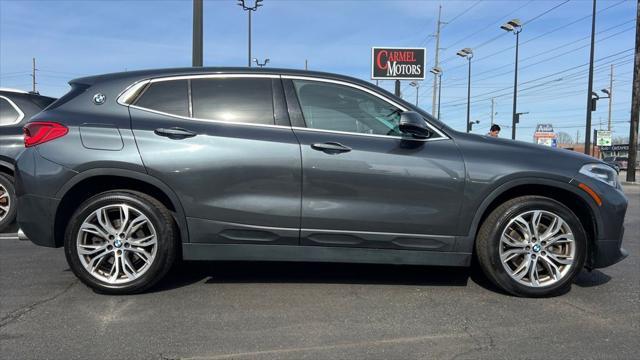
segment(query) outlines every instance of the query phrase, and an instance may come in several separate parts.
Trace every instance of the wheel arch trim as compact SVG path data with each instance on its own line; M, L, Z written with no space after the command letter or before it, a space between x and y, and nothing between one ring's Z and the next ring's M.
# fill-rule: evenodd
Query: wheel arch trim
M178 224L182 243L189 242L189 237L185 212L181 202L175 192L167 185L159 179L151 175L131 170L116 168L95 168L78 173L74 176L63 185L55 194L55 198L62 199L77 185L86 180L93 178L104 176L108 176L134 180L149 184L160 190L169 200L175 209L173 213L175 219ZM54 219L57 219L60 203L55 212Z
M472 252L476 236L480 226L480 222L485 216L491 204L497 199L511 190L524 185L541 186L551 187L566 191L580 199L587 205L587 209L590 215L595 228L596 239L591 239L593 242L597 240L598 229L601 229L603 225L601 219L594 215L598 212L598 207L594 200L583 191L569 182L564 182L546 178L521 178L511 180L500 185L493 189L476 210L467 235L459 237L456 243L456 247L457 251L461 251Z

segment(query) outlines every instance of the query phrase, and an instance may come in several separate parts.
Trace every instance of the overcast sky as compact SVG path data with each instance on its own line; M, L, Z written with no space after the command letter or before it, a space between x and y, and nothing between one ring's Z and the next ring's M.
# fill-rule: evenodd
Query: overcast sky
M530 112L522 117L518 139L531 141L533 129L537 123L552 123L556 129L584 139L584 126L591 23L591 0L511 1L348 1L266 0L253 18L253 56L270 59L269 67L302 68L307 58L310 69L334 72L369 80L371 46L414 46L427 48L427 68L433 67L435 41L431 35L435 30L438 8L442 2L443 27L441 41L441 65L443 69L442 120L456 129L465 130L467 62L454 54L462 47L471 47L475 54L472 63L472 119L481 121L475 132L486 133L490 122L491 98L495 98L497 124L510 126L511 116L515 37L498 27L507 20L518 17L525 24L520 39L519 111ZM137 69L191 66L192 0L176 1L55 1L0 0L0 86L31 90L31 57L37 58L38 90L45 95L60 96L68 90L67 81L78 76ZM636 8L637 1L599 0L596 28L596 61L594 89L608 88L610 65L614 64L614 94L612 122L616 136L628 136ZM205 66L245 66L247 59L247 15L233 0L208 0L204 7ZM420 105L431 112L432 78L428 76L420 89ZM593 117L594 125L606 127L608 102L603 99ZM403 82L403 97L415 102L415 89ZM510 137L510 128L503 126L503 137ZM380 84L392 91L391 81Z

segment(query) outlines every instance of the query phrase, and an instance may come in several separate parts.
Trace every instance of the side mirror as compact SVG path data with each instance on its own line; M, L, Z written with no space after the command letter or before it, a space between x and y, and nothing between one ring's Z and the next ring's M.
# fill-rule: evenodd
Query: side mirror
M404 133L409 134L416 138L421 139L425 139L431 137L431 132L427 126L426 122L422 116L416 112L410 111L406 111L401 114L399 126L399 130Z

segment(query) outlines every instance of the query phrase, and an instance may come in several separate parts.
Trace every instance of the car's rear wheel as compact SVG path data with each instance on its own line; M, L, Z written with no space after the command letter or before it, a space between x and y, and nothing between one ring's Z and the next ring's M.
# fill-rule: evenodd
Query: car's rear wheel
M587 247L587 236L580 221L570 209L555 200L540 196L524 196L507 201L498 207L486 218L479 231L476 243L477 257L483 271L492 282L509 293L519 296L537 297L554 295L567 289L584 265Z
M131 191L109 191L90 198L81 205L72 217L65 235L65 253L71 269L84 283L100 292L115 294L137 293L145 290L157 283L169 270L175 258L177 233L175 225L170 213L159 201L145 194Z
M8 226L14 222L17 211L17 206L13 181L8 175L0 174L0 232L4 231Z

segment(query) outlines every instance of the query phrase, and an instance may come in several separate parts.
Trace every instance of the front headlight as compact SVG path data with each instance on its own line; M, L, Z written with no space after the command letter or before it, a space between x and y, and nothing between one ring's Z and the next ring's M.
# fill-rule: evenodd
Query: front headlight
M580 169L580 173L598 180L608 184L614 187L618 186L617 185L617 179L618 175L616 171L611 167L607 165L594 163L585 165Z

